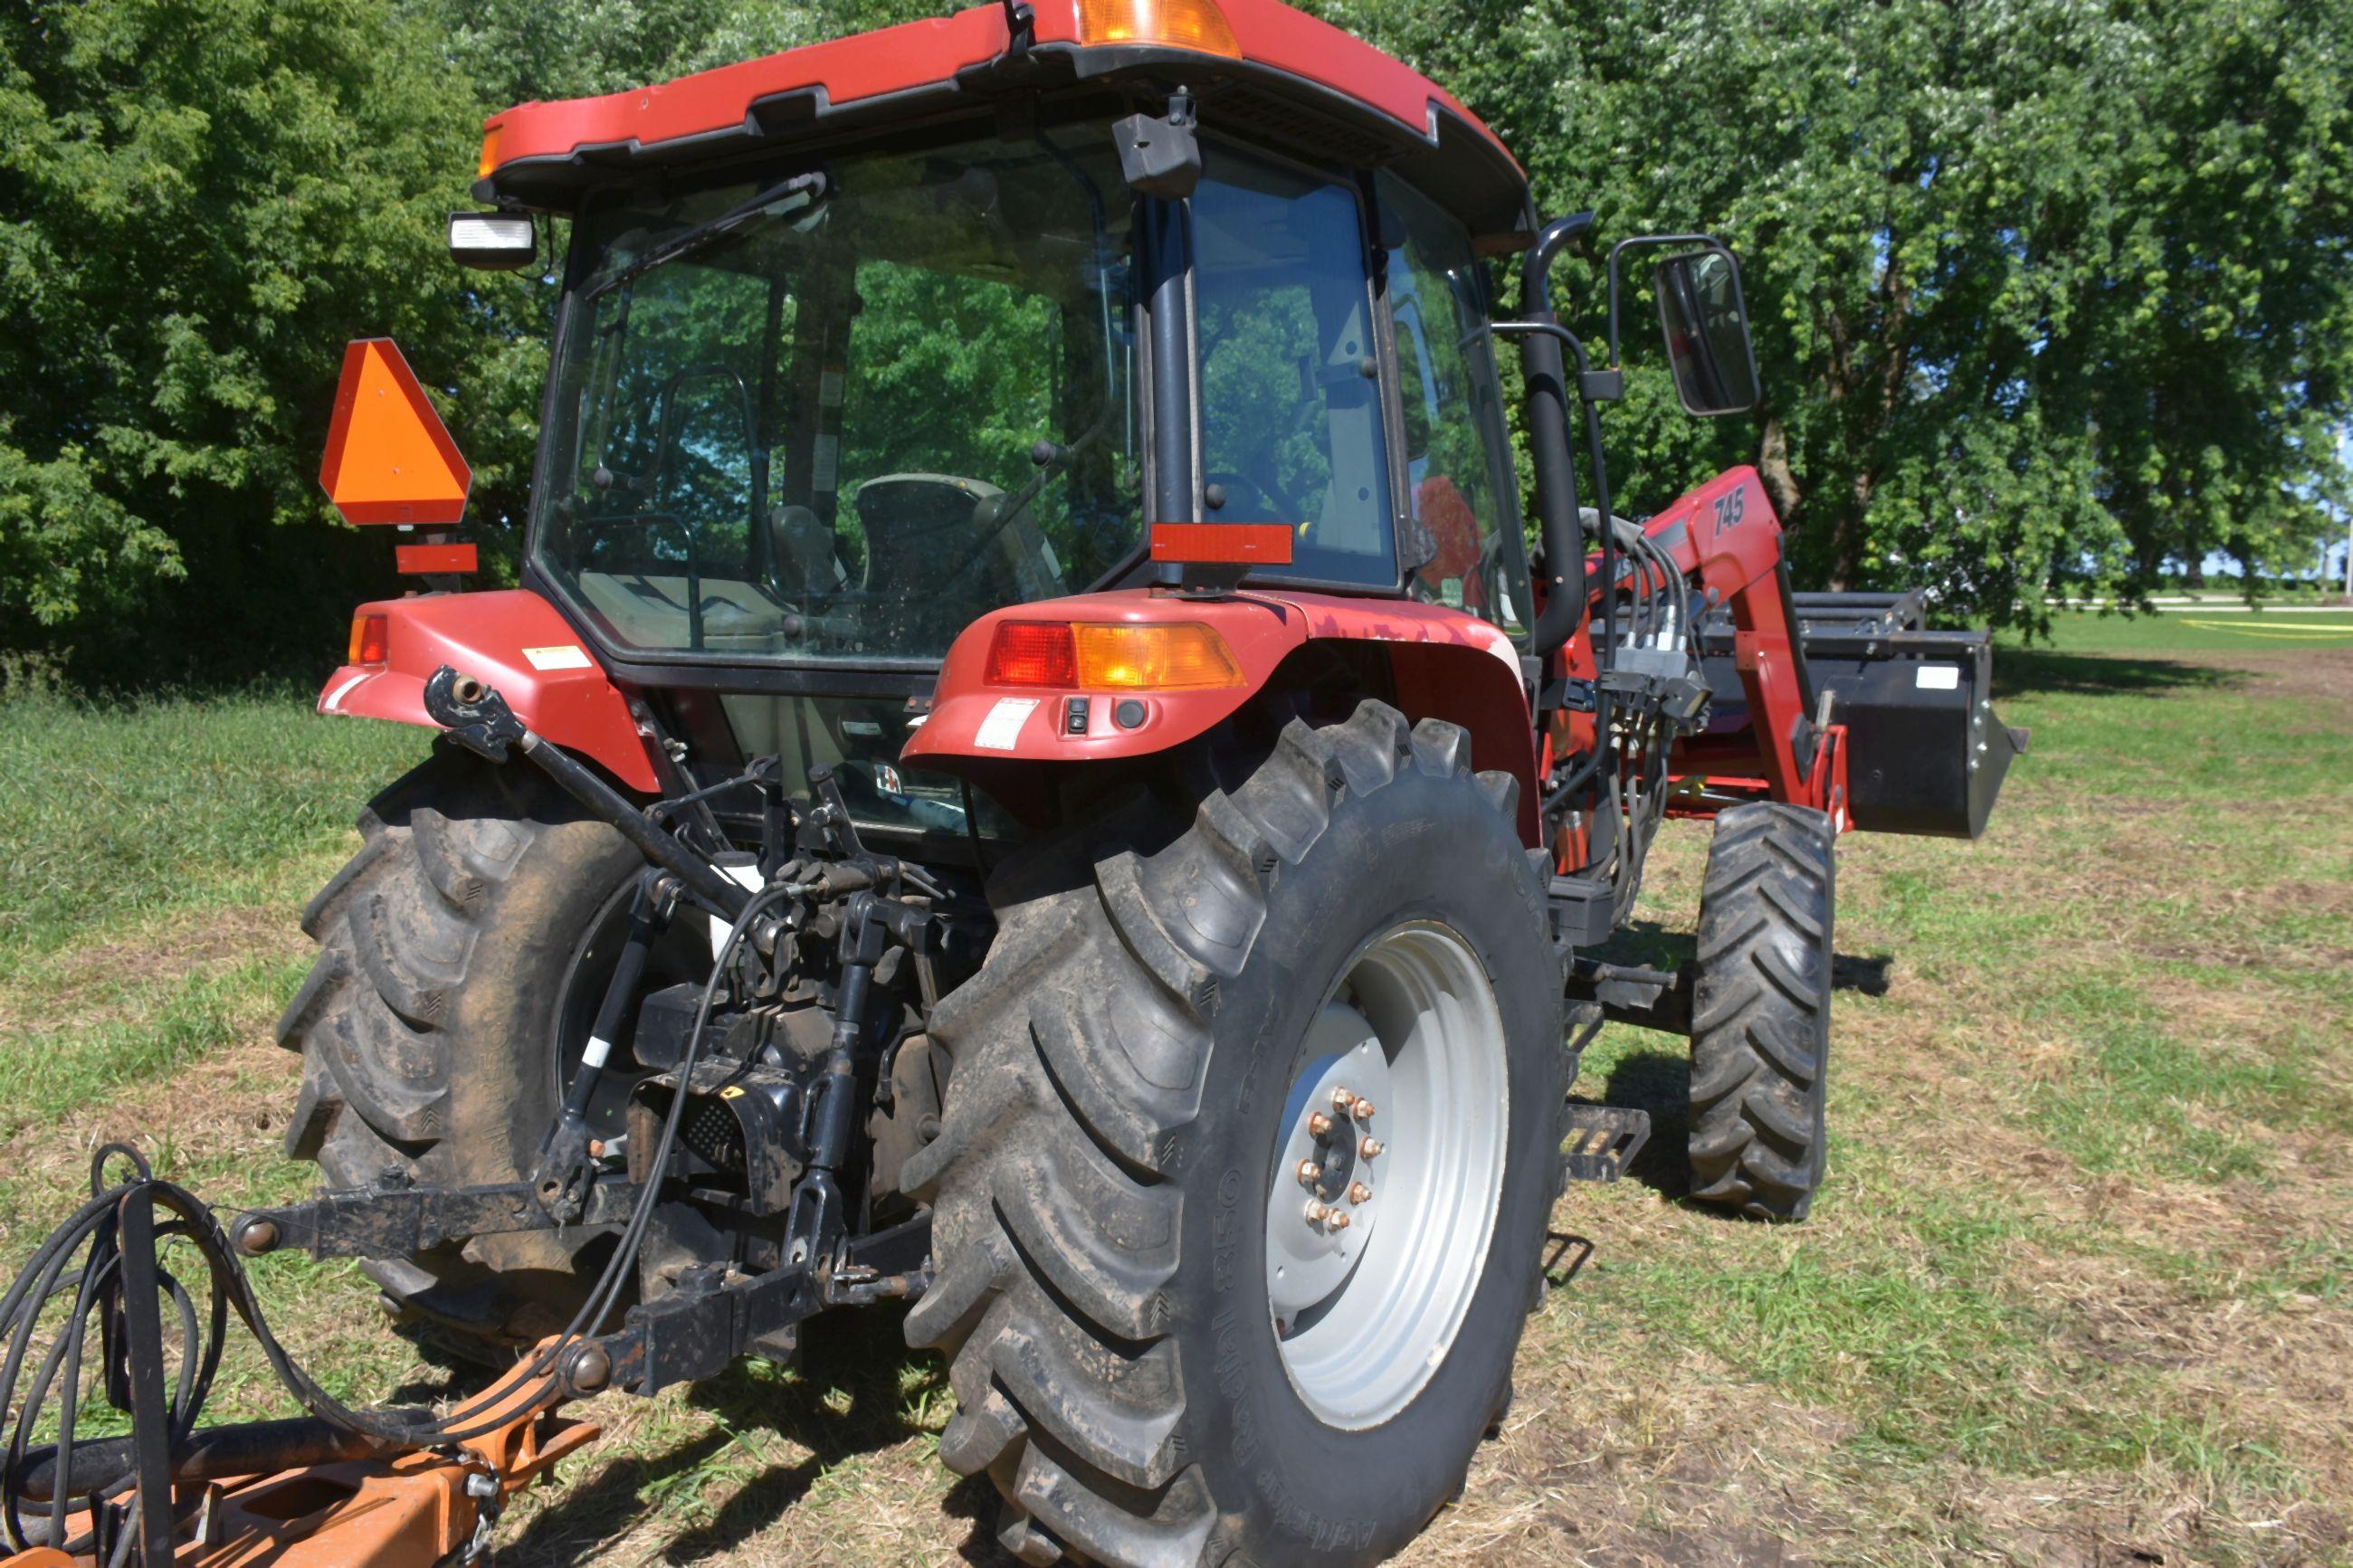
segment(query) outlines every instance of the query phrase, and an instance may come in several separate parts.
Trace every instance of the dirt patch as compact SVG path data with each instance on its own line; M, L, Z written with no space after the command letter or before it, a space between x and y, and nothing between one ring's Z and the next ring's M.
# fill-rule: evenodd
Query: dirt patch
M1782 1400L1690 1346L1651 1345L1662 1361L1612 1357L1609 1371L1579 1355L1564 1321L1546 1314L1533 1321L1515 1376L1515 1405L1500 1432L1475 1458L1464 1496L1396 1561L1419 1568L1477 1563L1656 1564L1683 1568L1775 1568L1820 1561L1812 1543L1840 1534L1834 1516L1814 1499L1809 1477L1852 1427L1838 1415ZM1647 1364L1655 1375L1629 1375Z
M229 1049L198 1057L177 1068L169 1085L155 1085L98 1107L79 1107L45 1127L21 1132L6 1146L10 1175L32 1189L61 1193L84 1185L90 1154L106 1142L130 1142L161 1161L159 1173L170 1175L175 1159L191 1157L259 1173L280 1163L283 1121L293 1103L300 1075L299 1062L259 1032ZM229 1202L246 1194L226 1188L201 1195ZM25 1237L0 1236L0 1245L21 1246Z
M2251 677L2245 688L2251 696L2323 702L2339 710L2353 698L2353 647L2314 647L2278 650L2209 652L2181 656L2199 663L2240 672Z
M2228 1561L2296 1563L2321 1560L2311 1552L2319 1538L2341 1530L2331 1511L2310 1504L2291 1505L2280 1517L2244 1521L2217 1514L2204 1497L2143 1472L2126 1476L2032 1480L1978 1475L1968 1477L1965 1509L1972 1558L2064 1568L2154 1568Z

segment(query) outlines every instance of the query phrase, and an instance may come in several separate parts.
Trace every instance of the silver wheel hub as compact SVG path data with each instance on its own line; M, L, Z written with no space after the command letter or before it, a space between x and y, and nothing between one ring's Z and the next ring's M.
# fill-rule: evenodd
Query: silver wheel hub
M1330 1425L1356 1428L1380 1424L1409 1405L1450 1352L1481 1280L1503 1187L1508 1085L1503 1026L1484 965L1461 935L1436 921L1409 921L1376 938L1352 964L1312 1025L1300 1069L1286 1096L1267 1205L1266 1251L1268 1304L1288 1375L1305 1404Z
M1377 1139L1382 1106L1388 1099L1390 1079L1388 1058L1371 1024L1353 1006L1335 1001L1325 1005L1310 1033L1310 1060L1286 1103L1284 1123L1290 1131L1280 1154L1268 1215L1269 1297L1279 1321L1328 1298L1345 1281L1354 1259L1369 1242L1381 1208L1380 1155L1366 1159L1364 1139ZM1374 1109L1368 1117L1357 1117L1355 1109L1366 1103Z

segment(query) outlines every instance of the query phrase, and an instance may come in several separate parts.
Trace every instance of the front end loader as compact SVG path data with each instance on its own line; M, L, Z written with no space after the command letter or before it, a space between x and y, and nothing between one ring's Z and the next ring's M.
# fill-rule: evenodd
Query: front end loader
M1503 1408L1551 1213L1568 1179L1615 1180L1649 1133L1643 1112L1569 1100L1580 1051L1610 1016L1690 1035L1693 1196L1766 1219L1799 1219L1822 1184L1837 837L1850 828L1975 837L2022 739L1992 716L1985 637L1926 629L1920 598L1795 594L1758 474L1736 468L1637 521L1617 514L1602 455L1601 408L1621 394L1620 288L1648 274L1676 388L1694 416L1740 414L1758 394L1737 259L1709 236L1634 236L1596 256L1589 214L1543 222L1519 164L1466 109L1409 68L1275 0L1009 0L611 97L516 107L489 122L475 196L449 230L461 266L534 267L554 223L570 225L521 584L467 591L466 465L395 347L352 346L322 482L352 521L395 528L422 592L362 605L319 710L430 727L435 753L362 813L362 847L303 916L321 953L279 1028L303 1065L287 1148L322 1171L313 1201L177 1226L240 1304L242 1259L284 1248L362 1259L406 1332L509 1371L492 1405L435 1418L343 1411L285 1365L311 1425L262 1440L196 1431L194 1402L130 1401L139 1334L107 1342L143 1447L76 1458L69 1431L0 1488L19 1560L221 1561L238 1488L306 1479L318 1561L431 1562L338 1535L364 1476L425 1475L463 1538L579 1436L548 1424L565 1400L708 1378L747 1354L789 1362L815 1314L888 1304L953 1370L942 1460L998 1489L1000 1543L1025 1563L1369 1564L1402 1548L1449 1500ZM1671 816L1715 821L1695 960L1670 972L1606 960ZM145 1178L102 1190L77 1244L131 1258L132 1213L179 1200ZM1553 310L1552 275L1574 250L1608 283L1607 331L1583 338ZM1536 548L1528 549L1499 366L1521 367ZM90 1311L137 1292L111 1264L89 1276Z

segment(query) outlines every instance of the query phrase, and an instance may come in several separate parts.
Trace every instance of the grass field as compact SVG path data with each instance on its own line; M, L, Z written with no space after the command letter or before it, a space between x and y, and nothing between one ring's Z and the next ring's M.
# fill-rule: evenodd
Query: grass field
M1767 1229L1680 1204L1681 1042L1613 1026L1588 1055L1581 1094L1651 1109L1660 1132L1630 1182L1572 1191L1556 1214L1556 1287L1529 1328L1509 1422L1475 1464L1467 1493L1402 1560L1412 1563L2353 1563L2353 616L2062 621L2055 644L1998 656L2002 717L2036 732L1980 844L1852 837L1842 845L1831 1183L1804 1226ZM310 1178L277 1152L297 1073L269 1028L308 963L299 908L352 847L351 813L424 748L417 731L311 719L296 693L87 710L50 698L12 701L0 726L0 1249L13 1261L72 1205L96 1140L136 1136L163 1167L224 1204L295 1196ZM880 1319L833 1335L804 1375L750 1368L694 1391L592 1406L611 1434L506 1523L501 1563L991 1563L986 1496L936 1466L945 1379ZM369 1285L353 1269L273 1258L256 1271L289 1343L347 1397L428 1397L448 1384L379 1327ZM1673 958L1687 949L1705 831L1678 824L1662 839L1630 952ZM234 1357L216 1417L278 1410L257 1356Z

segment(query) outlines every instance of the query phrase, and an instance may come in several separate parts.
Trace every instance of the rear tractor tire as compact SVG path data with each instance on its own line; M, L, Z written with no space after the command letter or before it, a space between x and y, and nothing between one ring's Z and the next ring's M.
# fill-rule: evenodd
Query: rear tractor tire
M302 921L322 952L277 1026L280 1042L303 1056L302 1083L285 1142L290 1157L317 1162L329 1187L359 1187L390 1178L439 1185L518 1181L528 1170L556 1107L558 1076L576 1057L625 932L627 900L644 861L609 826L588 819L528 766L494 767L446 748L380 795L359 817L363 847L310 904ZM405 1327L429 1348L494 1364L565 1324L585 1299L611 1243L605 1235L575 1230L480 1237L445 1252L364 1263ZM617 1052L602 1104L610 1115L631 1064Z
M908 1163L904 1188L934 1205L935 1283L908 1315L908 1341L946 1352L958 1408L940 1444L953 1470L991 1478L1005 1498L999 1539L1020 1561L1178 1568L1371 1564L1397 1552L1460 1489L1475 1447L1507 1404L1514 1348L1541 1287L1540 1246L1563 1173L1562 984L1545 922L1545 884L1516 836L1513 782L1472 773L1464 733L1367 700L1335 726L1291 721L1254 764L1214 765L1224 784L1140 799L1082 832L1032 847L991 881L1000 931L981 973L939 1005L933 1033L953 1059L940 1136Z
M1718 816L1703 889L1697 943L1698 973L1694 1005L1689 1121L1692 1197L1760 1219L1804 1219L1826 1171L1826 1077L1831 1006L1835 891L1834 828L1826 814L1775 802L1733 807Z

